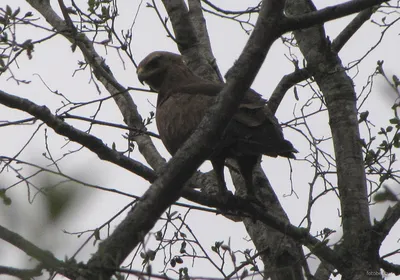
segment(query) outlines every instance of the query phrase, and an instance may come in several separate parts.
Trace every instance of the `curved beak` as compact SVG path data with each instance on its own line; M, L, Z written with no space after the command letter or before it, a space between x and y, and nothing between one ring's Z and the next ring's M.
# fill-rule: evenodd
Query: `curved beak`
M138 79L143 86L144 84L144 79L143 72L143 68L139 66L137 69L137 73Z

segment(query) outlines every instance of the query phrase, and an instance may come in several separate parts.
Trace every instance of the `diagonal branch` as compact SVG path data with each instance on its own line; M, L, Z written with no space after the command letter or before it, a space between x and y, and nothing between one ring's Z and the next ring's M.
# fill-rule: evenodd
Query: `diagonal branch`
M179 51L185 58L188 65L197 75L209 80L215 81L219 81L218 72L220 71L215 69L212 64L214 62L213 55L210 48L207 47L207 43L203 40L206 40L208 36L205 30L205 23L201 23L201 18L202 14L199 13L198 8L194 3L190 3L193 15L196 19L192 20L189 16L189 12L188 8L183 0L162 0L165 8L171 20L172 25L176 38ZM196 31L197 27L201 30ZM198 24L202 24L202 26L198 26Z
M77 45L81 51L86 61L93 68L93 73L114 99L122 114L127 125L132 128L137 128L143 130L147 129L143 125L141 117L138 112L137 107L128 93L128 90L116 80L110 68L105 61L96 51L91 40L83 33L75 34L76 30L64 22L69 22L68 17L68 13L62 13L66 16L66 20L61 19L52 8L49 1L33 0L26 1L42 15L50 25L72 43ZM137 143L141 153L152 168L158 173L165 164L165 160L159 154L149 136L143 134L132 137Z
M99 158L116 164L138 175L151 182L155 180L156 176L154 171L141 163L123 155L120 153L106 146L99 138L81 131L64 122L60 117L53 115L47 107L37 105L29 100L12 95L0 90L0 103L8 107L24 111L39 119L45 123L57 133L67 137L72 141L76 142L87 148L99 156Z
M383 3L388 1L386 0L352 0L347 2L332 6L326 7L326 8L300 15L286 17L281 24L283 29L287 32L311 27L311 26L325 23L326 22L360 12L364 10Z
M308 72L307 68L302 69L298 69L291 73L284 76L278 84L272 94L268 102L268 106L272 113L275 114L278 108L286 93L290 88L299 83L311 77L311 73ZM370 7L360 12L340 33L333 41L331 47L332 51L338 53L350 39L359 29L371 16L377 9L376 7Z
M213 54L207 28L206 21L204 17L200 1L198 0L188 0L189 8L189 16L193 24L194 30L193 30L196 34L200 45L198 49L206 59L207 61L212 67L216 75L221 82L223 79Z
M7 275L13 276L22 279L33 279L34 277L38 277L42 275L42 269L39 267L31 269L19 269L11 267L1 266L0 267L0 275L4 274Z
M64 275L68 277L72 277L78 274L70 266L66 270L67 265L63 262L57 259L49 252L41 249L18 234L9 230L6 228L0 225L0 238L18 248L30 256L41 262L43 266L47 269L55 270Z
M167 164L164 171L146 192L143 197L110 236L107 240L101 243L99 250L91 259L88 264L94 269L104 267L118 267L130 253L142 240L145 234L150 230L161 215L174 201L178 199L183 185L211 152L215 142L219 139L241 100L253 81L264 60L267 53L272 44L280 35L275 25L281 20L283 12L283 1L264 1L255 29L242 54L233 68L227 84L218 96L216 104L211 107L197 129ZM113 272L99 270L95 279L101 278L108 279ZM118 242L125 239L126 243Z
M377 9L376 7L371 7L364 10L357 14L357 15L340 33L333 41L331 46L333 51L338 52L343 48L343 47L349 40L361 27L367 20L369 20L372 15Z
M392 273L396 275L400 275L400 265L396 264L394 264L385 260L381 259L380 260L380 266L384 271L388 273Z
M268 101L268 107L272 113L273 114L275 114L277 110L287 91L293 86L311 77L310 73L305 69L301 69L286 75L282 77L281 81L278 84L271 95L270 99Z
M386 212L384 216L380 221L376 222L374 226L372 227L373 233L376 237L378 244L381 244L395 224L399 221L400 217L400 202L397 202L393 207L389 207Z

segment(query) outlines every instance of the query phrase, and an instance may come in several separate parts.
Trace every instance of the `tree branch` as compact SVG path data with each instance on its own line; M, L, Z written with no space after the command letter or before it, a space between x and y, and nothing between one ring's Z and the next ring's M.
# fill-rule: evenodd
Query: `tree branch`
M203 14L201 5L200 0L188 0L189 8L189 16L192 22L194 27L194 31L201 46L197 48L206 59L209 65L211 65L219 81L223 81L223 79L213 54L209 37L207 28L206 21Z
M278 84L271 95L271 96L267 103L268 107L272 113L273 114L275 114L278 108L286 93L291 87L304 80L311 77L310 73L305 69L301 69L291 73L284 76Z
M72 43L77 45L87 61L93 69L94 74L114 99L122 114L127 125L132 128L137 128L142 130L146 130L142 123L142 119L137 110L137 107L128 93L127 89L118 83L104 59L98 54L94 48L93 43L84 33L73 34L77 32L69 32L71 27L65 24L64 20L60 18L50 5L49 1L35 0L26 0L30 5L43 15L47 22L56 30ZM143 134L132 137L137 143L141 153L149 164L157 173L163 168L165 161L159 154L149 136Z
M53 115L47 107L37 105L29 100L12 95L0 90L0 103L8 107L20 110L28 113L45 123L57 133L67 137L72 141L76 142L87 148L99 156L99 158L116 164L134 173L151 182L155 180L156 176L154 171L141 163L123 155L120 153L106 146L100 139L96 137L76 129L62 120L60 117Z
M372 237L364 164L361 146L359 142L360 136L357 115L356 96L351 78L347 75L339 57L331 50L329 42L326 38L325 31L321 24L307 29L295 31L294 35L300 49L308 63L308 70L313 76L324 96L329 114L329 121L334 147L337 172L338 187L340 195L340 200L343 229L343 250L342 257L348 263L357 264L357 268L352 270L347 267L337 267L343 278L366 279L373 278L365 275L365 271L378 269L377 261L378 249L375 241ZM288 0L286 12L292 15L296 15L298 19L314 15L326 15L327 11L331 11L332 15L324 18L327 19L360 9L366 9L365 3L371 5L372 1L362 1L356 0L315 12L311 1L305 0Z
M203 30L197 31L193 24L198 24L200 23L204 26L195 26L200 29L206 28L202 22L199 12L194 3L190 3L196 18L193 22L189 16L189 11L184 1L182 0L162 0L165 8L171 20L171 22L177 41L179 51L184 56L189 67L199 76L212 81L219 81L219 78L217 74L219 71L214 69L212 64L214 61L213 55L210 48L206 45L210 43L205 42L207 33Z
M284 76L278 84L272 94L268 102L268 106L272 113L275 114L278 108L286 93L290 88L299 83L311 77L311 75L306 68L302 69L299 69L291 73ZM333 41L331 45L332 50L337 53L341 50L348 41L371 16L376 10L376 7L371 7L360 12L341 32Z
M314 275L315 280L329 280L332 272L335 268L332 264L325 262L327 261L322 260L317 269ZM338 250L334 250L335 253Z
M329 21L353 14L383 3L388 1L386 0L352 0L347 2L332 6L316 11L309 12L301 15L292 16L288 16L284 19L282 23L282 27L286 32L291 31L308 28L314 25L322 24L325 22Z
M380 266L385 272L394 273L396 275L400 275L400 265L396 264L394 264L385 260L381 259L380 260Z
M366 21L370 19L371 15L378 9L375 7L371 7L364 10L357 14L357 15L340 33L333 41L331 46L333 51L338 52L343 48L343 47L349 40L361 27Z
M230 211L234 213L237 212L244 214L244 217L250 217L254 222L258 220L270 227L282 233L283 233L309 248L315 255L333 265L337 268L345 267L347 266L336 252L329 248L326 244L309 234L308 230L304 228L300 228L293 225L286 221L277 218L270 214L268 210L255 206L247 200L234 196L230 197L227 202L221 202L217 196L210 196L202 194L194 190L185 190L185 197L197 199L204 205L217 208L229 212Z
M243 15L243 14L254 13L258 13L260 9L260 4L257 5L257 6L250 8L249 8L246 10L239 11L225 10L220 8L209 1L207 0L201 0L216 11L220 12L224 14Z
M42 269L39 267L31 269L19 269L11 267L1 266L0 267L0 275L3 274L4 274L20 278L21 279L32 279L33 277L37 277L42 275Z
M400 217L400 202L397 202L393 207L389 207L386 212L383 218L379 221L374 224L372 228L374 236L376 236L376 237L378 244L381 244L386 237L389 233L393 226L399 221Z
M227 84L218 96L216 104L211 107L197 129L167 164L164 171L148 190L123 221L105 241L100 244L99 250L91 259L89 263L94 269L104 267L118 267L129 254L142 240L145 234L150 230L161 215L179 196L184 183L196 170L204 160L212 152L212 148L223 132L225 127L236 110L244 94L250 86L263 62L268 51L272 44L280 35L279 30L276 29L276 24L282 18L284 1L264 1L255 29L242 54L234 66ZM96 278L109 278L113 272L105 271L98 271ZM122 244L121 240L127 241Z
M55 258L49 251L45 251L36 246L32 243L28 241L18 234L11 231L7 229L0 225L0 238L18 248L30 256L41 262L46 269L55 270L63 275L67 277L73 277L77 275L76 271L72 267L68 267L65 263Z

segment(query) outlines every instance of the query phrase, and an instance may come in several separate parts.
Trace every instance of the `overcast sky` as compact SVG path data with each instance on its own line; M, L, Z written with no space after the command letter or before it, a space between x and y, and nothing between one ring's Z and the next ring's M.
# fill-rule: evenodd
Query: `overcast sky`
M96 228L116 213L132 199L115 194L79 187L73 187L78 193L71 207L60 220L49 225L43 195L38 195L32 203L27 202L28 191L23 183L8 192L13 202L11 206L0 205L0 221L2 225L20 234L44 249L51 250L60 260L75 253L87 235L78 238L61 231L76 232ZM48 90L46 85L53 91L57 90L75 101L87 101L108 96L107 92L100 85L101 95L96 91L88 70L75 72L83 58L79 50L73 53L69 42L60 35L35 47L33 58L29 60L24 53L18 60L18 67L14 64L11 69L18 79L29 80L29 84L17 84L7 72L0 76L1 89L9 93L30 99L37 104L48 106L53 112L62 105L62 99ZM85 149L68 156L59 163L64 173L89 183L138 195L142 194L150 184L128 172L109 163L102 162L93 154ZM133 31L132 49L137 63L153 50L167 50L177 52L176 45L168 38L153 9L146 8L146 1L118 1L120 16L117 21L116 29L127 30L139 8ZM289 165L287 159L274 159L263 157L263 167L292 223L298 225L306 213L309 185L314 171L306 161L292 161L295 195L288 196L290 192ZM230 241L233 250L243 250L252 246L243 225L214 214L190 212L187 222L205 247L209 248L217 241ZM223 74L230 68L239 55L248 37L238 24L206 14L214 55ZM398 63L399 59L398 50L399 43L398 28L391 28L380 45L355 69L349 73L354 79L358 94L366 83L366 79L375 69L377 60L384 60L385 69L390 76L399 71ZM293 71L293 65L285 56L289 55L288 49L278 40L271 50L264 65L252 87L267 99L282 76ZM388 124L388 119L392 117L391 103L394 99L382 78L377 76L369 99L359 111L368 110L372 121L377 129ZM379 38L381 30L369 22L353 37L340 53L344 65L359 58L375 44ZM327 227L341 232L338 214L339 204L333 195L323 196L312 210L312 234ZM97 51L103 55L118 81L124 86L142 87L137 80L134 66L124 57L124 65L115 50L97 47ZM14 156L28 140L38 126L3 127L0 139L1 155ZM45 151L44 125L19 158L46 167L49 163L42 155ZM277 113L278 118L282 123L292 119L294 103L298 108L310 97L309 89L298 88L300 101L296 102L292 88L287 94ZM110 146L115 143L118 150L126 150L126 140L122 137L124 130L95 126L91 132ZM0 249L1 265L26 267L27 256L1 241ZM143 117L148 117L151 111L155 111L156 95L132 90L131 95ZM50 129L47 132L53 157L57 158L79 146L71 143L64 147L65 140ZM109 100L103 104L98 116L99 120L123 124L123 119L113 100ZM305 140L292 129L284 129L285 136L300 151L299 158L306 156L309 148ZM329 137L329 128L325 113L309 121L315 135ZM39 39L49 34L33 27L18 28L17 39L22 43L24 38ZM196 261L195 266L190 269L192 275L221 276L207 262ZM400 226L396 225L382 247L381 255L398 247L397 239ZM352 17L348 17L325 25L329 38L334 38ZM0 120L17 120L28 115L0 106ZM228 6L226 1L212 1L224 7L235 10L259 1L230 0ZM21 6L21 15L31 10L38 19L39 14L23 0L8 1L13 10ZM12 171L0 175L1 187L6 187L17 181ZM78 261L85 261L96 249L91 241L77 257ZM95 113L97 106L86 106L73 112L88 117ZM372 217L381 218L387 206L380 204L371 207ZM338 3L338 1L316 1L317 8ZM75 121L67 121L78 128L87 129L87 123ZM163 156L170 157L159 141L155 140ZM134 157L144 162L140 154L134 150ZM201 170L210 170L210 163L205 163ZM111 229L126 215L122 215L112 224ZM400 257L393 257L391 261L400 264ZM75 1L84 9L86 1ZM155 123L148 128L156 133ZM159 7L165 15L161 2L156 1ZM34 169L24 167L25 174ZM163 266L154 266L153 271L159 270ZM177 208L183 215L187 209ZM37 24L48 25L42 19ZM340 235L336 235L331 241L337 241ZM230 182L230 174L226 173L227 181ZM58 2L51 0L54 7ZM295 53L301 61L300 53ZM141 269L138 261L136 269ZM41 176L34 181L39 183ZM376 16L377 21L383 16Z

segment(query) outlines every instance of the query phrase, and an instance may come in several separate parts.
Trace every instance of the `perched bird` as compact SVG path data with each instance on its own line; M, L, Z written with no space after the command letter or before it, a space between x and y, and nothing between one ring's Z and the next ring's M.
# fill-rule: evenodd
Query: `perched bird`
M158 93L156 115L156 122L160 137L169 152L174 155L177 151L195 130L204 116L207 110L215 101L218 94L225 84L208 81L194 74L187 66L181 56L170 52L157 51L150 54L140 62L136 71L140 82L145 82L150 88ZM264 99L257 93L250 88L246 93L237 111L228 125L220 141L216 146L209 159L214 167L221 195L227 191L223 171L226 158L232 158L236 160L246 185L248 195L253 197L254 193L252 176L254 168L262 154L273 157L281 156L294 159L297 151L289 141L285 140L280 126L277 120L269 110Z

